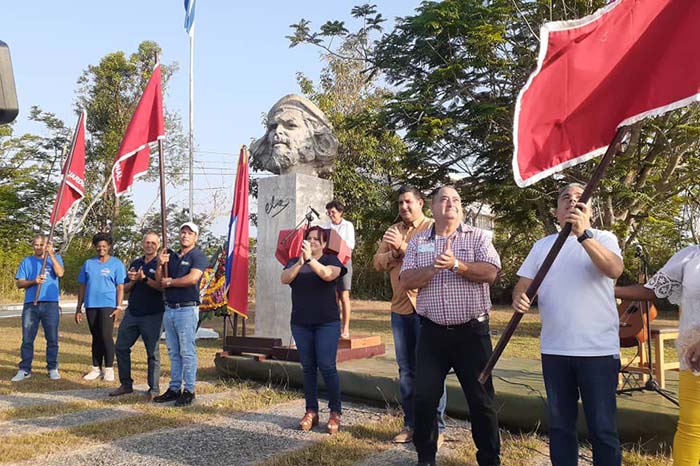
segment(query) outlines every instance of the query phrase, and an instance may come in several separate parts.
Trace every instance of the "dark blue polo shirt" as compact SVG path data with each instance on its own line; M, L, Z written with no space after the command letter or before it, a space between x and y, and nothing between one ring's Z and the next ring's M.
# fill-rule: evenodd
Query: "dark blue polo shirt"
M203 271L207 268L209 261L205 254L199 248L195 247L183 256L179 258L179 254L170 250L168 276L173 279L183 277L189 274L191 269L197 269ZM192 302L199 304L200 300L199 287L199 280L197 284L186 287L170 287L165 289L165 299L166 303L177 304Z
M129 312L136 316L159 314L164 312L163 293L153 288L143 281L137 281L130 290L129 299ZM145 255L133 260L128 268L137 271L142 268L145 275L150 279L155 280L155 274L158 263L157 256L149 262L145 262ZM130 283L128 275L124 283Z

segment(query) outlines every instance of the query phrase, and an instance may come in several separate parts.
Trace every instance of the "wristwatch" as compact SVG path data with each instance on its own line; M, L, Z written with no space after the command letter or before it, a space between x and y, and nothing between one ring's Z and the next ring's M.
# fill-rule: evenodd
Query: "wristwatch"
M453 273L458 273L459 269L459 260L455 258L455 262L451 269Z
M579 243L583 243L585 240L593 238L593 234L592 230L588 229L584 230L583 234L578 237L577 240Z
M147 276L143 276L145 277L141 280L145 283L149 282L148 281L148 277Z

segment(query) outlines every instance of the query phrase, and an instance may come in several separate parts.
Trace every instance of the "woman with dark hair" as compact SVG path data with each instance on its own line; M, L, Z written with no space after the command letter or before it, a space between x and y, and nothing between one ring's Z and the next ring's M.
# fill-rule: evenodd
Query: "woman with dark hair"
M86 311L88 324L92 335L92 369L82 378L86 380L94 380L101 377L106 381L114 381L114 345L113 334L114 324L119 318L122 311L121 304L123 297L126 268L120 260L110 255L110 251L113 241L111 235L104 233L98 233L93 237L92 242L97 255L85 261L81 268L78 279L80 287L75 317L76 323L80 324L83 318L82 307L84 302Z
M336 358L340 333L340 324L338 304L336 298L336 281L348 271L334 254L323 254L328 240L328 232L320 227L316 226L309 229L302 245L301 256L290 259L281 276L281 283L290 285L292 292L291 328L303 369L306 412L300 422L300 429L307 431L319 423L318 385L317 371L320 370L326 385L329 401L330 414L327 427L329 435L336 433L340 428L341 405L340 387L336 364Z

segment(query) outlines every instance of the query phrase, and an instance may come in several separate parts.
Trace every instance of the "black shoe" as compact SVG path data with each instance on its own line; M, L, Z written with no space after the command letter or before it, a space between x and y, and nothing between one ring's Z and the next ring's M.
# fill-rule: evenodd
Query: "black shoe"
M189 391L185 389L176 401L174 406L186 406L192 404L195 398L195 393Z
M154 397L153 401L157 403L164 403L172 401L178 400L181 395L180 391L174 391L169 388L166 392L161 395Z

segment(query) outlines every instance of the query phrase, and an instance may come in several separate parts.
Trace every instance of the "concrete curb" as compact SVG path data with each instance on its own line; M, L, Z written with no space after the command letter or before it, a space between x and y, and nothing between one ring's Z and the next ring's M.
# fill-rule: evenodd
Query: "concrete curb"
M640 443L643 448L651 451L666 449L672 444L677 422L677 410L671 409L657 410L648 403L618 398L618 429L622 442ZM540 394L522 386L498 380L499 371L496 369L494 383L497 396L496 401L500 425L509 429L528 432L537 431L546 433L548 429L546 401ZM214 363L220 377L252 379L262 382L270 382L298 388L303 387L303 374L300 364L291 362L270 360L258 361L248 357L234 356L217 356ZM339 364L338 370L343 396L375 403L397 405L400 398L398 378L346 370ZM453 374L447 381L448 402L447 412L451 417L470 418L467 403L456 378ZM579 405L578 433L582 439L587 438L587 430L582 409ZM319 376L319 387L325 388L323 381Z

